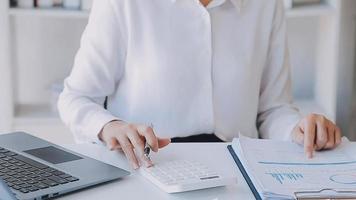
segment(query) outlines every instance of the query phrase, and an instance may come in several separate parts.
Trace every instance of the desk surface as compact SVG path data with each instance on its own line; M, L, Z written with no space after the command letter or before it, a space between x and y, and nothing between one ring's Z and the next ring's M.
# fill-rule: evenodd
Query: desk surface
M104 146L86 144L74 145L65 145L65 147L74 151L118 167L131 171L131 175L120 180L105 184L61 197L60 200L78 200L83 199L87 200L110 199L172 199L176 200L181 199L207 200L209 199L214 200L247 199L254 199L253 195L226 148L227 144L221 143L207 143L203 144L171 144L162 150L157 154L152 155L153 162L159 162L163 160L170 160L183 159L196 160L211 167L219 172L223 175L237 177L237 183L230 186L202 190L175 194L168 194L162 191L152 184L138 173L130 168L124 156L119 152L110 152Z

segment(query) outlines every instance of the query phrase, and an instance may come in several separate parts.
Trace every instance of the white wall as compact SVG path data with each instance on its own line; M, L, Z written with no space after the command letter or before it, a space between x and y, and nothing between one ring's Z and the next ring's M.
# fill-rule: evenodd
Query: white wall
M8 8L8 1L0 3L0 74L1 78L0 91L0 127L1 131L7 132L11 130L11 121L13 114L13 110L11 106L12 104L11 72L8 68L10 60L9 59L9 43L8 39L9 33L8 29L1 27L8 27L8 15L2 16L1 13L6 13Z
M12 44L15 45L15 49L13 62L15 67L16 79L16 86L18 89L15 94L17 104L48 104L50 96L50 87L52 83L62 80L68 75L72 67L73 60L76 52L79 46L80 37L87 21L81 19L75 20L58 19L50 18L49 19L33 17L18 17L13 20L14 40Z
M288 33L290 50L292 73L293 87L294 95L296 99L310 99L314 97L315 73L316 57L317 45L316 45L318 33L318 18L292 18L287 20L288 28Z

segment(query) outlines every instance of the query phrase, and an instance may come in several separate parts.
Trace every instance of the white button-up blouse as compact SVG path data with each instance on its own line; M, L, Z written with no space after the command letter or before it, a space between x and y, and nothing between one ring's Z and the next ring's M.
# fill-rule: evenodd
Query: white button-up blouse
M58 105L62 120L68 125L78 141L85 142L98 142L98 134L106 123L116 119L123 120L132 123L154 124L155 133L161 137L180 137L204 133L214 133L223 140L229 141L238 136L239 132L247 136L278 139L288 139L293 128L300 119L298 111L292 104L290 70L288 55L285 16L282 0L213 0L206 8L197 0L96 0L94 5L77 54L72 72L65 82L65 88L60 97ZM107 110L102 106L107 96Z

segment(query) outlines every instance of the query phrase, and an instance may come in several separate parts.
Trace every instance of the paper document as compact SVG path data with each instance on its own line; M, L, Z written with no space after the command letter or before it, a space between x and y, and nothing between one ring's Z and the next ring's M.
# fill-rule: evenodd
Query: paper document
M240 138L233 141L233 148L240 158L243 165L259 193L262 198L269 199L295 199L295 192L302 191L316 191L324 189L334 189L338 191L356 191L356 148L355 144L350 142L345 138L340 146L333 150L327 151L315 152L313 159L308 159L305 154L302 147L292 142L285 142L270 140L251 139L241 136Z

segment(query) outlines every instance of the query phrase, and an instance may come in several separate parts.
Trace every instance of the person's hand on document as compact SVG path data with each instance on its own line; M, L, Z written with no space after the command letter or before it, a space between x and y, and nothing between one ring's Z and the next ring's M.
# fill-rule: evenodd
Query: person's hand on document
M315 114L310 114L299 122L293 130L292 135L293 141L301 145L304 145L305 152L309 158L312 158L314 150L323 150L332 149L341 143L341 131L333 122L329 120L325 117L321 115Z
M155 153L160 148L162 148L166 146L170 143L170 139L163 139L156 137L152 128L148 126L143 125L129 124L125 122L121 121L112 121L105 125L103 129L99 135L99 138L107 145L110 150L114 150L121 149L125 154L127 158L132 165L134 169L138 169L140 165L139 159L146 167L152 166L152 161L147 158L144 154L144 148L146 141Z

